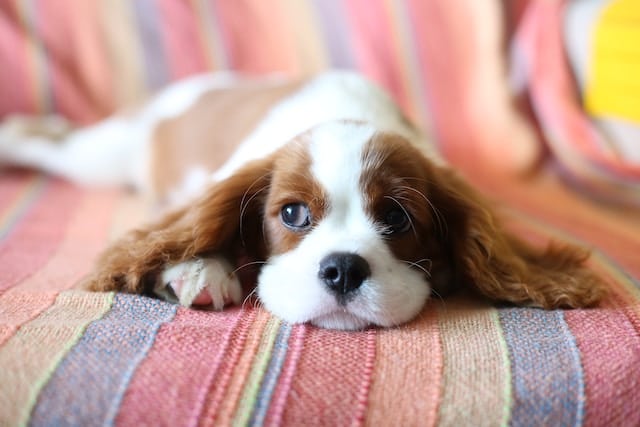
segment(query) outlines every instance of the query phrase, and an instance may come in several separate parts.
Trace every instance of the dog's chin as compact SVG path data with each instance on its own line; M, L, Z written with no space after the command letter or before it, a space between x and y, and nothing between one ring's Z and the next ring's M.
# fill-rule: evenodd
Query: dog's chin
M319 316L310 320L309 322L314 325L322 328L340 330L361 330L372 324L371 322L365 319L356 316L346 311L337 311L329 314Z

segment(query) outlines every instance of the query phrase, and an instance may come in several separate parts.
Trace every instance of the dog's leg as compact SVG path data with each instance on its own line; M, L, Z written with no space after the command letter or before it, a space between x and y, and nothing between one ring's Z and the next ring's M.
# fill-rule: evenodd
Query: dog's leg
M146 184L145 155L148 135L145 128L135 119L115 116L90 127L75 129L61 118L56 116L33 117L19 116L11 116L0 125L0 165L12 165L36 169L59 176L80 184L94 186L131 186L138 188Z
M60 117L53 116L37 117L13 116L0 123L0 165L12 165L38 169L87 186L129 186L144 192L150 189L150 141L156 125L162 120L177 116L185 111L206 92L213 89L231 87L239 81L233 73L220 72L192 77L170 85L152 98L142 109L135 109L126 114L116 115L89 127L74 129Z
M166 267L159 276L153 291L155 295L173 302L178 302L184 306L211 306L217 310L221 310L226 304L231 303L240 304L242 296L242 287L231 266L225 258L217 257L215 258L199 258Z

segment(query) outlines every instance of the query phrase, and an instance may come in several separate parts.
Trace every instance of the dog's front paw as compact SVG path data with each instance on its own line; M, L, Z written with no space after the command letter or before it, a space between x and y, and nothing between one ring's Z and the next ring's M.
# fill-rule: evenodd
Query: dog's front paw
M165 268L159 278L154 292L165 299L177 301L184 306L212 306L215 310L220 310L229 303L240 304L242 296L242 287L231 266L224 258L199 258L194 260L187 261Z

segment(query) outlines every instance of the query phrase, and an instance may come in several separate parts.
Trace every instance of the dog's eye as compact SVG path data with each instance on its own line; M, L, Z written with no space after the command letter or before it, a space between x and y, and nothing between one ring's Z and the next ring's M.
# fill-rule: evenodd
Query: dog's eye
M407 231L411 227L411 222L407 214L403 209L399 208L393 208L386 213L383 220L385 228L384 230L384 234L388 235L400 233Z
M284 205L281 211L281 216L283 224L289 228L296 230L304 229L310 225L310 214L308 206L303 203L293 203Z

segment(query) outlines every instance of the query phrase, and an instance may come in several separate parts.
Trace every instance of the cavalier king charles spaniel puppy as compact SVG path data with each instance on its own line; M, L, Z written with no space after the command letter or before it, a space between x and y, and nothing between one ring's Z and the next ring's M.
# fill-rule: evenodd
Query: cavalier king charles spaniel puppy
M603 295L605 286L584 264L588 254L577 247L551 244L545 248L534 248L505 231L490 205L459 177L437 156L424 136L410 124L390 98L375 85L352 73L332 72L302 82L273 77L257 81L226 74L201 75L170 86L137 111L120 114L88 128L71 129L60 118L11 118L0 129L0 158L2 162L38 168L86 185L127 185L144 193L169 210L153 223L130 232L105 250L86 283L90 290L147 294L188 305L221 309L229 303L240 304L248 293L255 292L266 309L290 323L308 322L324 328L359 329L372 325L387 327L409 321L419 313L431 295L444 295L462 286L495 301L546 308L593 306Z

